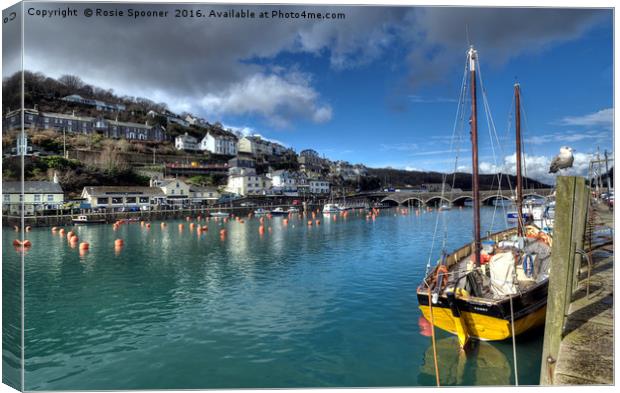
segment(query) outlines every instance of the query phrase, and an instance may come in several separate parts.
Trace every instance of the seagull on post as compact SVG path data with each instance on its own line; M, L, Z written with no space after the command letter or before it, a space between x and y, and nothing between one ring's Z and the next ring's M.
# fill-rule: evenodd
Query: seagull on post
M572 153L573 149L566 146L560 147L560 152L557 156L553 158L549 169L549 173L555 173L559 171L557 170L569 168L573 167L574 157Z

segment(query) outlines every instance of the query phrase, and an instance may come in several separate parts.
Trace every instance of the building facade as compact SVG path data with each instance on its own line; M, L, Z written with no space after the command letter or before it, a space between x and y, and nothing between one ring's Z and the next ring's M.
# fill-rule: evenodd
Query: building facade
M88 186L83 189L81 197L87 201L91 208L98 209L141 209L148 208L153 205L163 204L165 196L162 190L158 187L132 186Z
M271 183L269 179L264 176L258 175L254 173L242 173L238 174L231 174L228 178L228 183L226 187L226 191L232 193L243 196L250 195L265 195L271 187Z
M184 135L180 135L175 138L175 148L178 150L185 150L194 151L199 150L199 146L197 138L194 137L185 133Z
M309 188L309 192L312 194L329 194L330 190L330 184L328 181L322 180L312 179L308 181Z
M225 155L229 155L233 156L237 154L237 141L236 137L232 134L226 133L219 133L208 131L203 138L200 143L200 150L207 151L213 154Z
M94 117L78 116L74 114L66 114L47 112L43 112L33 109L24 109L24 129L51 129L60 132L64 132L89 135L94 134L99 134L107 138L149 141L153 141L160 142L165 140L165 133L162 127L153 125L118 121L106 119L102 117ZM21 125L21 110L15 110L7 114L3 126L6 130L20 129Z
M43 212L46 210L52 210L61 208L64 202L64 194L61 186L57 182L41 181L27 181L23 182L24 192L22 195L22 182L11 181L2 183L2 192L3 198L2 211L17 215L22 213L22 205L24 215L32 215L38 212Z

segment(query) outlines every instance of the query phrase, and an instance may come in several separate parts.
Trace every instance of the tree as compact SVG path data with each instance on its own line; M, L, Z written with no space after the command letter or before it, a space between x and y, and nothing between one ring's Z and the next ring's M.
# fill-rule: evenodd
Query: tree
M59 82L71 90L74 91L78 90L84 86L84 82L82 81L80 77L73 75L66 74L61 76L58 80Z

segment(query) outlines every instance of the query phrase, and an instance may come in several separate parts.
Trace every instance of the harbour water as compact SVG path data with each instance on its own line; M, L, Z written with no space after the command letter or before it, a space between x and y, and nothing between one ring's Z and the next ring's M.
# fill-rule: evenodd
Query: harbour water
M321 225L308 226L305 219L291 219L287 226L279 216L265 222L265 234L259 234L257 219L228 223L208 221L209 231L199 235L184 222L172 221L163 229L157 221L148 229L137 224L125 224L114 232L110 224L74 227L81 241L90 242L90 250L83 256L61 236L52 234L49 228L36 228L26 236L34 244L25 256L25 390L119 389L404 386L436 385L430 337L421 334L415 289L424 274L438 214L439 220L433 263L439 255L445 226L448 230L445 247L450 251L471 239L471 209L402 215L393 210L383 210L375 222L353 212L334 221L319 214ZM477 350L467 356L459 354L454 336L436 331L442 385L513 385L512 341L479 344ZM543 330L538 330L517 338L520 384L538 384ZM3 269L18 269L19 253L10 245L17 234L7 227L3 229ZM505 228L504 213L489 206L482 209L483 230L488 230L495 212L494 231ZM113 246L115 238L124 238L124 246L118 253ZM221 228L228 229L225 238L219 237ZM183 231L178 230L178 223L185 223Z

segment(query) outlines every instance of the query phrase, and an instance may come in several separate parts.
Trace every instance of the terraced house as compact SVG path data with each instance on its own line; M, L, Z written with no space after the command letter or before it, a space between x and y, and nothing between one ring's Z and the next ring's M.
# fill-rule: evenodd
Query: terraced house
M99 134L108 138L133 140L154 141L160 142L165 140L166 135L163 127L155 125L143 124L106 119L101 116L97 117L78 116L74 113L70 114L43 112L36 109L24 109L24 128L29 129L52 129L61 132L76 133L89 135L92 134ZM2 127L6 130L20 129L21 125L21 110L15 110L8 113Z

